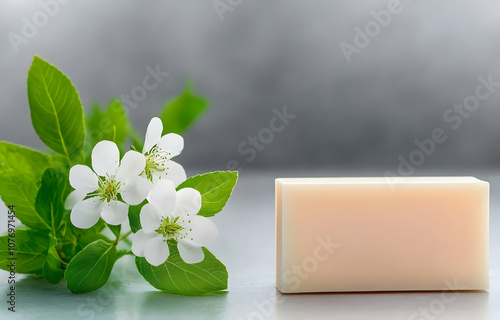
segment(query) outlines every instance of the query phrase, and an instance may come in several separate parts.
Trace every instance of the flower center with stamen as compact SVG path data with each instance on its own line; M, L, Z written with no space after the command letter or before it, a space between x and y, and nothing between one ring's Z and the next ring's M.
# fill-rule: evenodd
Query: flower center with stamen
M165 164L168 160L170 156L170 153L162 150L155 146L146 154L146 161L145 172L148 179L152 181L153 172L160 172L165 170Z
M161 223L158 229L154 231L160 234L166 239L164 240L171 240L169 239L177 240L180 235L181 237L181 232L185 228L179 224L179 217L167 217L163 219L162 219Z
M117 197L121 183L116 180L114 176L108 176L103 179L99 178L99 188L97 191L97 193L101 201L104 201L117 200Z

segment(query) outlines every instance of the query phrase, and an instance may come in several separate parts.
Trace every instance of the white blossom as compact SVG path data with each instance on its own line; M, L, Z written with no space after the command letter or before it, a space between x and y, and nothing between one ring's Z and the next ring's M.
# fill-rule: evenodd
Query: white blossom
M145 141L142 153L145 158L145 167L144 174L148 179L154 183L161 179L167 179L173 182L176 187L186 179L186 174L184 168L179 164L171 159L181 153L184 147L184 141L181 135L173 133L169 133L163 136L161 136L163 129L162 120L156 117L151 119L146 132Z
M151 191L150 202L141 209L140 216L140 221L143 229L134 234L133 239L132 251L136 256L143 257L153 266L157 266L165 262L170 254L168 241L176 243L181 258L187 263L196 263L202 261L204 257L202 246L208 245L214 241L218 235L218 231L213 221L197 214L201 207L201 195L197 190L190 188L184 188L176 192L174 185L170 180L161 180L156 183Z
M128 151L120 162L119 150L114 142L104 140L98 143L92 151L92 169L85 165L76 165L71 168L69 176L70 184L75 190L68 197L65 204L66 209L71 209L71 221L76 227L84 229L90 228L97 223L101 216L106 223L112 225L119 225L127 219L129 205L138 205L148 196L150 189L150 184L145 178L140 176L145 167L145 158L137 151Z

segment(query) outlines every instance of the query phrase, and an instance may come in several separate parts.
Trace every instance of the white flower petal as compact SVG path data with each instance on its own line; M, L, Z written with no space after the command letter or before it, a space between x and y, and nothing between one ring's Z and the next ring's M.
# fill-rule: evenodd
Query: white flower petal
M151 185L149 181L142 177L138 176L131 179L126 180L120 188L120 193L124 201L130 205L137 205L144 201L150 192Z
M201 196L200 192L192 188L184 188L176 192L176 206L172 215L182 217L193 217L199 212L202 203Z
M150 191L147 197L145 198L149 201L147 202L150 202L150 198L151 192L155 184L144 176L140 176L142 177L148 181L149 185L149 189Z
M127 218L121 225L121 233L125 234L131 231L130 222L128 218L127 216Z
M101 210L102 202L98 197L94 197L82 201L76 204L73 208L71 212L70 217L72 224L78 228L87 229L91 227L97 223L99 219Z
M114 142L103 140L96 144L96 145L92 151L92 165L93 169L99 176L114 175L119 165L119 160L120 156L118 147Z
M129 206L122 202L114 200L110 200L109 202L104 202L102 207L101 216L105 222L111 225L118 225L122 223L127 219Z
M189 228L185 240L190 241L200 246L206 246L212 243L217 238L218 234L218 229L213 221L203 216L196 215L190 218L190 222L186 228Z
M65 203L65 209L67 210L71 210L76 204L80 202L86 197L87 193L87 192L82 191L78 190L74 190L68 195L66 200Z
M201 262L204 258L204 253L201 247L189 242L184 240L180 240L177 245L179 253L183 261L189 264L191 264Z
M98 189L98 178L94 172L87 166L83 165L74 165L70 170L69 176L69 180L70 184L73 188L82 192L89 193L94 191Z
M175 188L172 182L167 180L159 180L153 187L149 196L150 202L163 217L169 216L175 208L176 204L176 193Z
M130 178L139 176L143 172L145 168L146 162L144 155L136 151L130 150L124 156L121 161L121 163L117 171L116 178L118 181L123 182Z
M150 240L156 237L164 238L161 235L155 232L147 233L142 229L136 233L131 236L132 241L132 245L131 249L135 256L144 257L144 252L145 244Z
M149 124L146 132L145 141L142 153L144 154L150 151L151 148L157 144L160 140L163 129L162 120L157 117L153 117L155 118L152 118Z
M160 227L162 217L161 216L160 212L150 203L148 203L143 206L140 212L140 219L141 225L144 230L144 231L148 233L153 232Z
M178 155L181 153L184 147L184 141L183 137L177 134L173 133L170 133L165 135L159 140L158 144L158 148L164 151L169 153L168 157L169 159Z
M154 172L153 179L155 183L159 180L164 179L169 180L173 182L175 187L179 186L183 182L185 181L187 177L184 168L179 163L169 160L163 165L164 171L158 171Z
M144 256L149 263L154 266L158 266L166 261L170 253L169 251L168 244L164 241L163 237L159 236L160 237L155 237L147 242L144 249Z

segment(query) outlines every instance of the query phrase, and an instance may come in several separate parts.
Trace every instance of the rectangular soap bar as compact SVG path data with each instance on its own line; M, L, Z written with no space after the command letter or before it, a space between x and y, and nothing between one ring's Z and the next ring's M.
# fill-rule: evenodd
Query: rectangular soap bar
M438 290L454 289L467 290L483 290L489 288L488 236L489 214L489 184L473 177L407 177L392 183L385 178L276 178L276 283L278 290L284 293L317 292L377 291Z

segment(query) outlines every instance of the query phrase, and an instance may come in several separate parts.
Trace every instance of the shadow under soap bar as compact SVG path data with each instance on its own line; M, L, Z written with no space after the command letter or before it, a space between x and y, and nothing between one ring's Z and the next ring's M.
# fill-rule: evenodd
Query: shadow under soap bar
M369 291L447 290L483 290L489 287L488 257L489 183L471 177L408 177L392 181L385 178L284 178L276 179L276 283L278 290L284 293Z

